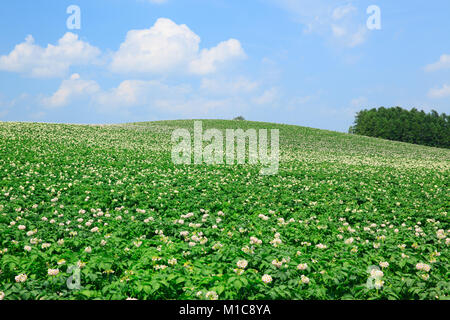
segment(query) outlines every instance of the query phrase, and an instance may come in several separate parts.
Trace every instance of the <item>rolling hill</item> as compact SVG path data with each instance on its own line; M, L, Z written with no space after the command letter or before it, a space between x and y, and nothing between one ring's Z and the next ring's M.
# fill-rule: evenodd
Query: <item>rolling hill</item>
M0 122L0 290L6 299L217 299L359 299L380 298L407 299L440 299L449 297L449 218L450 150L429 147L297 126L245 121L202 120L204 129L279 129L279 172L274 175L260 175L260 164L212 165L175 165L171 160L172 131L181 127L193 131L194 120L181 120L108 125L83 125Z

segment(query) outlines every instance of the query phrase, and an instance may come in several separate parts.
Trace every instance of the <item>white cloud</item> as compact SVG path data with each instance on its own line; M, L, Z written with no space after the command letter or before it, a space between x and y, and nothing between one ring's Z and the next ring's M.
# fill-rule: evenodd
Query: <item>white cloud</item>
M233 107L229 96L216 98L211 98L210 96L199 91L193 91L190 85L181 84L177 85L169 85L157 80L124 80L119 85L108 90L102 90L96 81L81 79L78 74L74 74L68 80L63 80L59 88L52 96L41 99L43 105L49 107L60 107L69 105L78 100L83 98L93 107L103 113L113 113L136 107L144 107L150 110L158 110L164 112L184 114L204 114L211 110L221 107ZM232 98L238 99L241 97L237 96Z
M265 87L262 82L249 79L243 76L226 77L224 76L203 78L199 83L195 82L187 85L182 79L175 83L173 81L132 79L121 81L118 85L108 89L102 89L96 81L85 79L74 73L70 78L62 81L59 87L52 95L39 99L42 105L49 107L75 106L83 104L102 114L122 114L126 116L143 113L172 115L194 117L231 116L256 105L273 105L274 101L279 99L278 90L274 87Z
M204 75L215 72L218 66L232 59L245 57L244 49L243 50L239 41L235 39L231 39L220 43L217 46L210 49L203 49L201 52L199 57L191 62L189 66L189 69L191 73Z
M293 15L294 19L305 27L303 32L317 34L328 40L347 47L355 47L365 42L368 35L367 29L365 26L366 16L358 16L358 9L352 5L351 1L347 4L341 5L342 1L332 0L271 0L277 5L286 10Z
M366 27L362 26L360 26L357 30L356 32L350 33L348 37L345 41L346 41L347 46L352 47L354 47L362 44L366 41L367 35L367 31Z
M128 32L125 41L120 45L120 49L114 54L111 66L112 70L118 72L155 72L160 73L172 70L175 68L185 66L191 61L196 58L199 48L200 38L185 25L178 25L168 19L160 18L156 22L150 29L138 30L132 30Z
M331 25L332 31L334 36L337 37L342 37L346 35L347 34L347 30L343 27L338 25Z
M252 100L255 104L262 105L273 103L276 99L278 95L278 90L275 88L272 88L265 90L261 95L252 99Z
M450 85L446 84L445 84L441 87L443 88L434 88L429 90L428 95L431 98L443 98L449 96L450 96Z
M146 92L146 88L150 87L152 83L144 81L138 80L126 80L121 82L118 87L106 92L102 92L95 97L95 101L100 105L105 106L115 106L113 107L122 106L131 106L144 103L144 96Z
M138 80L126 80L121 82L118 86L107 91L103 91L97 94L93 98L93 103L105 109L106 108L129 107L138 106L151 105L153 100L161 96L170 97L182 96L190 92L191 90L190 86L184 85L179 85L169 86L159 81L153 80L148 81Z
M356 32L349 32L347 28L343 26L336 25L332 24L334 25L331 25L332 32L334 37L339 40L342 40L345 45L349 47L354 47L361 44L365 41L366 31L365 27L360 26Z
M332 13L332 18L335 20L339 20L343 18L349 14L353 12L355 12L358 10L351 4L346 4L348 5L341 6L334 9Z
M94 94L91 100L91 104L95 106L103 112L106 113L114 112L119 109L123 110L135 107L144 108L148 110L161 112L167 114L175 114L178 116L200 117L215 114L231 114L252 105L251 96L247 95L254 90L252 82L241 81L242 85L247 87L236 87L231 89L236 91L230 95L230 92L221 91L214 87L221 82L214 83L206 81L201 84L199 88L195 88L185 85L168 85L160 81L125 80L119 84L116 88ZM232 82L224 81L220 83L231 85Z
M157 112L167 114L174 114L178 116L197 117L201 117L216 114L221 114L232 113L247 106L248 99L240 95L231 96L227 95L212 97L188 86L184 85L168 85L160 81L125 80L116 87L106 91L102 91L93 95L90 103L103 113L114 113L129 110L136 107L151 113Z
M52 107L60 107L65 106L71 103L75 100L82 97L89 97L96 93L100 91L100 87L95 81L91 80L84 80L80 78L79 74L74 74L67 80L63 80L58 90L50 97L42 99L43 106Z
M178 25L171 20L164 18L160 18L156 22L150 29L136 30L128 31L125 41L121 44L120 48L113 56L111 67L111 71L122 73L165 73L174 71L181 72L190 72L196 74L205 74L215 72L218 66L231 60L245 56L239 40L232 39L225 41L210 49L204 49L199 53L200 37L193 32L185 25Z
M450 67L450 55L448 54L443 54L442 56L441 54L439 61L436 62L428 65L425 67L425 71L429 72L444 69L449 69Z
M92 46L88 43L78 39L78 35L68 32L59 40L57 45L48 44L46 48L41 47L35 44L32 35L26 37L25 41L15 46L14 50L7 55L0 56L0 70L21 73L34 77L59 77L64 76L72 65L83 65L91 63L100 55L100 50Z

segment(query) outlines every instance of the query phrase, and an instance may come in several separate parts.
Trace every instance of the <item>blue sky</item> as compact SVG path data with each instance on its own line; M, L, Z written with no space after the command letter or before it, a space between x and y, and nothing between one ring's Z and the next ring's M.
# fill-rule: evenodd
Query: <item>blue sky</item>
M88 1L18 0L4 2L0 11L0 120L77 123L112 123L193 118L212 118L229 119L241 114L248 120L287 123L346 132L353 121L355 112L363 108L399 106L450 113L450 40L449 1L318 0L92 0ZM381 15L381 30L370 30L365 23L370 16L366 11L370 5L379 6ZM78 5L81 13L81 29L68 29L66 22L70 15L66 11L70 5Z

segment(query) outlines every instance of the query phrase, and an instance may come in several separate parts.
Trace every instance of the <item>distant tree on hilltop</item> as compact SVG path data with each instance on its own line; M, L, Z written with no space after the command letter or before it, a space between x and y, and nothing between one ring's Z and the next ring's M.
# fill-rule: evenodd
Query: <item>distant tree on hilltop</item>
M242 116L238 116L233 119L234 120L244 121L246 119Z
M375 108L369 110L365 109L356 114L354 125L349 128L349 133L382 138L392 140L424 145L438 147L450 148L450 116L444 113L440 114L433 110L429 113L425 113L414 108L409 111L399 107L387 108L381 107L377 109Z

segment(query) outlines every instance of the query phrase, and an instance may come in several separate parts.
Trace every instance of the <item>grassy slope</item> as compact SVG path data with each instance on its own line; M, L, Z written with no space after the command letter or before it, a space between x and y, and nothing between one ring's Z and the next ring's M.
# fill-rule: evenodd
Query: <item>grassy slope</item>
M186 213L207 209L211 214L221 210L230 215L225 220L225 231L237 232L236 239L228 243L236 253L247 243L250 235L273 237L268 226L259 225L258 214L275 210L274 218L312 219L309 226L282 231L285 227L271 223L285 238L285 246L270 253L267 259L277 255L294 255L302 242L325 243L334 250L320 257L321 263L311 271L318 278L321 267L339 278L339 284L324 279L323 290L312 293L308 297L340 298L346 294L357 295L352 288L364 281L366 266L378 263L377 258L395 262L398 258L397 245L404 242L410 245L415 241L426 243L430 239L414 238L409 233L386 239L386 246L374 253L372 248L361 249L355 259L336 237L343 225L337 220L344 217L350 225L362 227L370 223L393 223L396 227L404 221L410 227L421 220L428 236L435 237L436 227L427 223L427 219L443 220L439 228L449 229L445 216L448 210L450 150L427 147L295 126L245 121L203 120L203 128L249 128L280 129L280 149L281 155L279 175L261 177L256 166L173 166L170 157L170 135L173 129L183 127L192 130L193 120L179 120L100 126L16 123L0 123L0 204L5 212L12 212L19 207L32 212L31 205L38 202L45 209L38 214L51 212L54 205L48 201L56 195L66 208L59 210L76 212L81 208L101 208L105 211L121 206L133 210L137 208L153 209L170 232L173 220ZM142 229L134 228L116 234L119 239L130 242L142 233ZM342 266L351 263L352 277L342 276ZM199 254L197 261L205 265L213 262L211 257ZM418 261L426 256L428 248L420 252L410 253ZM258 298L261 292L243 292L240 297ZM412 293L400 291L394 293L401 297L420 297ZM0 249L11 240L8 236L0 235ZM208 238L211 245L215 240L228 241L212 233ZM223 253L224 260L233 264L235 256ZM313 251L305 251L309 260L319 256ZM442 268L448 268L448 249L444 248L446 257ZM235 230L245 227L249 232L241 235ZM274 297L293 298L298 297L273 293ZM168 294L162 298L181 296L179 292ZM317 229L321 224L330 226L325 230ZM436 279L433 292L439 292ZM35 190L29 192L28 185L34 185ZM370 293L359 293L363 299ZM10 223L5 217L0 223ZM118 249L126 245L118 242ZM371 243L377 240L367 236ZM343 231L345 238L352 236Z

